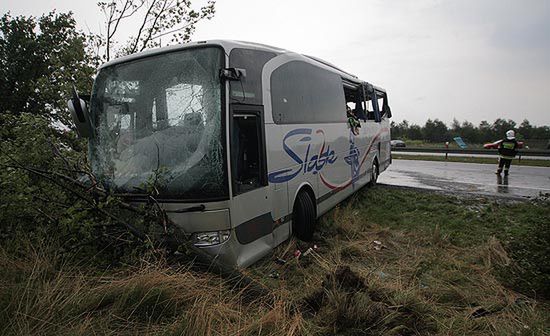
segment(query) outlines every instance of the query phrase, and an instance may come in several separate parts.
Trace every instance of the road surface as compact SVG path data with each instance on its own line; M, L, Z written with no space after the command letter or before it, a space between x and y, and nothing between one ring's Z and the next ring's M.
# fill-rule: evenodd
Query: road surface
M501 177L495 174L497 166L495 158L495 164L485 164L407 160L394 160L388 169L380 175L378 182L384 184L456 192L465 192L497 196L519 197L530 198L545 195L550 195L550 167L539 167L519 166L512 164L509 178Z
M499 157L496 153L492 155L490 154L469 154L453 153L449 153L448 156L451 157L471 157L490 158L494 158L495 160ZM438 156L445 156L445 153L425 152L415 152L399 151L395 151L392 153L402 155L415 155ZM520 159L543 160L550 160L550 156L536 156L522 155Z

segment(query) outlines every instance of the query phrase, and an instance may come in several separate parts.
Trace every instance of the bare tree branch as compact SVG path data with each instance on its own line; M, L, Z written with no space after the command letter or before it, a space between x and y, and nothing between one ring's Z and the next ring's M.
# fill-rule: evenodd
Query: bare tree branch
M133 15L145 4L145 1L142 1L139 6L135 7L131 12L125 15L120 17L121 20L132 16Z
M151 3L151 5L148 9L144 18L141 26L138 32L138 35L136 36L134 45L131 50L130 53L131 54L136 52L138 44L140 40L143 29L145 26L148 18L154 6L157 2L157 0L153 0Z
M162 33L151 38L151 40L159 38L169 34L171 34L186 28L191 26L197 23L199 21L193 21L181 27L171 30L167 32Z
M152 25L148 30L148 33L147 38L143 39L143 43L141 48L140 51L143 51L147 46L147 44L150 40L153 32L158 21L158 19L162 17L164 11L167 4L167 1L164 1L161 10L155 15L155 19Z
M126 0L123 8L120 12L120 14L117 19L109 21L108 26L110 27L112 22L116 22L114 27L113 28L112 32L108 35L108 39L111 39L114 35L124 15L124 14L128 8L132 3L132 1L130 0Z
M111 35L110 33L111 25L109 24L107 26L107 32L106 51L106 58L108 62L110 59L110 51ZM110 22L112 19L114 15L114 12L116 8L116 3L112 2L114 3L109 4L110 10L108 18L108 20L106 21Z
M174 34L169 43L177 43L186 42L194 30L195 24L204 19L210 19L214 13L215 1L209 0L206 5L197 10L191 9L191 1L187 0L109 0L111 1L98 3L106 18L105 22L107 33L104 38L105 44L96 44L97 49L105 48L104 60L109 61L113 53L114 39L126 19L133 16L140 16L141 20L136 30L138 35L130 38L125 46L117 50L117 54L126 55L160 45L159 39L165 35Z

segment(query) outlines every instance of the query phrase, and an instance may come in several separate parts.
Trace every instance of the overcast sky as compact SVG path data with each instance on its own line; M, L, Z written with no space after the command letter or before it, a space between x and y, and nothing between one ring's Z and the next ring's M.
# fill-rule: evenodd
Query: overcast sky
M387 89L395 121L405 120L423 125L428 118L438 118L449 124L454 119L471 121L477 124L484 119L492 123L497 117L511 119L519 123L526 118L534 125L550 125L550 0L512 0L342 0L338 1L290 0L264 1L256 0L217 0L215 17L198 25L193 40L218 39L232 39L259 42L322 58L365 80ZM103 18L93 1L55 0L3 0L0 4L0 12L12 11L12 15L39 15L54 9L62 12L72 10L82 30L99 32ZM122 32L131 34L131 28ZM199 5L205 1L194 0Z

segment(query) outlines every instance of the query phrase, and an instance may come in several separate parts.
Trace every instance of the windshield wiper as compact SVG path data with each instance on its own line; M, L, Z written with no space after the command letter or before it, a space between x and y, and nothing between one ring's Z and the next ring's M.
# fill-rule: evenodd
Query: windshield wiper
M165 210L165 212L170 213L180 213L197 212L201 212L205 210L205 206L204 204L200 204L202 205L187 207L189 208L185 208L173 210Z

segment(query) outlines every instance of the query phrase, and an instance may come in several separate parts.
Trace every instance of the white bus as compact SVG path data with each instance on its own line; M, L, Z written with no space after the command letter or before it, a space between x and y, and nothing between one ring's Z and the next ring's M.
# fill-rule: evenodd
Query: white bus
M261 44L222 40L212 40L156 49L110 61L100 68L95 81L88 109L84 106L71 108L79 134L89 137L90 159L93 171L108 190L138 202L147 200L148 193L154 191L155 197L173 221L192 236L194 244L224 263L244 267L256 261L293 234L303 240L311 240L314 231L316 219L369 182L375 183L378 175L391 164L389 119L391 115L386 92L320 59ZM347 115L347 110L355 114L360 128L352 127Z

